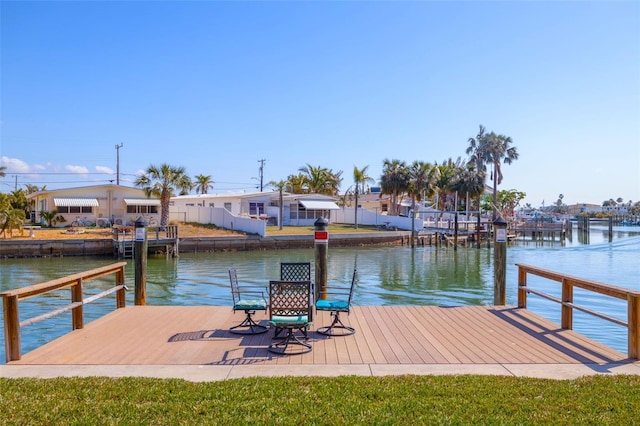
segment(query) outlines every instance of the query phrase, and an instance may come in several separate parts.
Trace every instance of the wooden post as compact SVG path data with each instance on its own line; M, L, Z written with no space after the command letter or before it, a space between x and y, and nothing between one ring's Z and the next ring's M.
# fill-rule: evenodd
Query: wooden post
M134 245L135 271L135 286L134 305L146 305L146 282L147 260L148 243L147 240L147 228L148 222L141 216L135 221L135 241Z
M481 224L480 211L478 211L477 221L476 228L476 233L477 237L476 242L476 248L480 248L481 244L480 239L481 241L481 229L480 231Z
M18 295L4 295L3 299L5 343L5 357L7 363L11 361L20 360L21 356L20 327L18 301Z
M563 304L561 308L561 328L571 330L573 322L573 308L569 306ZM565 303L573 303L573 285L566 278L562 278L562 301Z
M72 329L74 330L83 328L83 305L81 304L73 308L72 309ZM75 284L71 286L71 297L72 303L82 303L83 299L83 280L81 277Z
M315 300L326 299L327 276L328 260L328 233L327 229L328 225L328 221L323 218L318 218L314 224L315 229L314 236L315 258Z
M116 308L125 308L126 298L126 290L123 288L116 292ZM125 285L125 274L124 265L116 273L116 285Z
M454 218L454 251L457 251L458 239L458 230L459 226L458 221L458 213L456 210Z
M636 295L628 295L628 358L637 360L640 356L640 296Z
M507 222L499 215L493 222L494 228L495 247L494 248L494 305L506 305L506 246L507 244L506 229Z
M415 243L416 235L415 224L416 212L412 210L411 217L412 221L411 230L411 248L415 248Z
M527 293L526 289L520 287L526 287L527 283L527 272L523 267L519 265L518 268L518 308L522 308L527 309Z
M612 242L613 238L613 217L611 216L609 217L608 226L608 241L611 242Z

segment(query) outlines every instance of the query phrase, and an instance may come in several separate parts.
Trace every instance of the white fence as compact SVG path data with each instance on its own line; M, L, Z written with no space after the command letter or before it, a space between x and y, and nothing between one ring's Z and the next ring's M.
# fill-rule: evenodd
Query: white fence
M204 224L213 224L219 227L259 235L263 237L266 236L266 221L242 216L236 216L224 208L191 206L180 207L180 210L171 209L169 217L169 221L188 222L192 222Z
M408 217L398 216L391 216L379 214L365 209L359 208L357 212L358 216L358 225L384 226L388 228L393 228L405 230L412 230L412 219ZM331 213L331 222L336 223L355 224L355 208L344 207L339 210L333 210ZM423 219L414 219L414 229L419 230L423 228Z

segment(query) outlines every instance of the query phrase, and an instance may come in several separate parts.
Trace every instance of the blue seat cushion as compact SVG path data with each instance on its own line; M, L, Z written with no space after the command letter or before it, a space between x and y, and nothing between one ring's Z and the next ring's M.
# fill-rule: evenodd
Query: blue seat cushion
M303 326L308 323L308 315L288 316L279 316L275 315L271 317L270 322L273 325L279 327L283 327L288 325L293 326L299 326L297 325Z
M341 311L345 312L349 310L349 305L347 301L335 300L318 300L316 303L316 309L320 310L333 311Z
M241 299L235 304L234 309L239 310L266 310L266 304L264 300L258 299Z

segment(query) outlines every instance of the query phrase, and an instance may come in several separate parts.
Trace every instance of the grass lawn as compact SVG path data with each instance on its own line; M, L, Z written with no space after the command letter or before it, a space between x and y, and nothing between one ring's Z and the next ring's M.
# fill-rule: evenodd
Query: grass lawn
M378 228L372 225L359 225L357 230L355 229L353 224L329 224L328 229L329 235L333 234L356 233L361 233L384 232L379 230ZM313 235L315 230L314 226L284 226L282 230L278 230L278 226L267 226L267 236L288 235Z
M410 376L360 377L345 376L333 378L307 377L253 378L203 383L195 383L178 380L133 378L0 379L0 425L114 425L133 424L156 425L193 424L341 425L506 424L559 424L628 425L637 423L640 410L640 376L593 376L572 380L533 379L497 376Z

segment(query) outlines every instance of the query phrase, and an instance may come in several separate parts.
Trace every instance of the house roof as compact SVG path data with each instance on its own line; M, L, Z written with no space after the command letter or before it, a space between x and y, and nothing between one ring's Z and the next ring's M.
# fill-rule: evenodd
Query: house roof
M85 186L77 187L65 188L46 190L35 192L28 194L26 198L29 199L50 195L63 194L69 194L75 191L82 191L86 193L88 189L89 190L96 190L93 192L103 192L107 190L120 191L127 191L134 192L143 193L143 190L139 188L129 187L120 185L110 184L105 184L101 185ZM63 199L63 196L59 197ZM69 198L74 198L72 197L66 197Z

